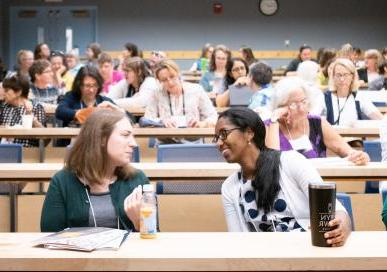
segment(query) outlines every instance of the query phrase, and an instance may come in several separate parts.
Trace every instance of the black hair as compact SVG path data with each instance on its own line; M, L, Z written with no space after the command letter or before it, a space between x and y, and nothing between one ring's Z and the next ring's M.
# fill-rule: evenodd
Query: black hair
M129 43L126 43L124 47L125 47L127 51L131 52L131 57L139 56L139 52L138 47L136 44L128 42Z
M281 152L266 147L265 142L266 131L264 122L262 120L256 112L246 107L235 107L220 113L218 119L224 118L237 127L239 127L241 131L245 131L250 128L254 135L252 143L259 149L260 153L256 163L256 168L252 182L252 185L256 192L256 203L258 209L262 209L268 214L273 208L274 201L277 196L280 189L279 181L280 175L280 158Z
M249 71L249 69L248 65L244 59L237 57L228 59L226 65L226 75L224 80L226 89L228 89L229 86L235 83L236 80L231 76L233 67L235 62L238 61L243 63L245 67L246 71L246 76Z
M72 91L76 97L80 99L81 97L81 88L83 84L83 82L86 77L90 77L96 80L98 87L97 94L99 94L102 90L104 81L97 68L93 66L88 65L83 67L82 67L77 74L74 80L72 87Z
M17 74L10 77L5 78L3 82L3 88L6 89L10 89L14 91L14 92L18 92L21 91L21 97L25 98L29 98L28 97L30 86L29 80L27 76Z

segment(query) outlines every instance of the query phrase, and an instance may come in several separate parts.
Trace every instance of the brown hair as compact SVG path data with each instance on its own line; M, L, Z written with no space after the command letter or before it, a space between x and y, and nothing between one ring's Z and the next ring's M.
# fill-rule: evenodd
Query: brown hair
M133 70L136 75L137 76L139 85L141 85L144 81L146 77L150 76L150 73L146 66L145 62L142 58L135 56L137 57L126 57L123 62L122 66L124 71L129 69Z
M128 118L126 114L119 111L105 110L98 110L93 113L90 116L83 125L80 132L65 161L65 168L77 175L77 176L86 180L90 183L101 183L106 176L109 158L107 151L107 143L117 123L124 118ZM128 165L115 168L115 174L118 179L127 179L133 176L136 170L128 164Z
M29 69L29 74L31 78L31 82L35 82L36 78L36 74L41 75L44 71L46 68L51 67L51 63L48 60L44 59L37 59L39 60L35 60L32 65Z
M108 63L112 64L113 63L113 59L112 58L108 53L104 52L103 52L99 54L98 59L98 63L101 67L104 63Z
M227 58L227 62L231 57L231 51L224 45L217 45L214 49L213 53L211 57L209 68L210 71L212 72L216 70L216 66L215 62L216 54L217 51L221 51L226 54Z

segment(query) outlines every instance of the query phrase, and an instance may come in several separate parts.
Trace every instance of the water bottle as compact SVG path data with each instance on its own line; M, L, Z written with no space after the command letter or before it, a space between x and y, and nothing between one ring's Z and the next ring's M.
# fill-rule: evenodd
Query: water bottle
M140 214L140 237L144 239L152 239L156 238L157 232L157 202L153 187L151 184L144 184L143 187L143 195L141 203Z

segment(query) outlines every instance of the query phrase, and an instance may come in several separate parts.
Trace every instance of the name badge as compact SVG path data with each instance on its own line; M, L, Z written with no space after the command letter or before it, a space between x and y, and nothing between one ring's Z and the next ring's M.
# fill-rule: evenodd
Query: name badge
M313 147L307 135L304 135L294 140L289 140L290 143L293 149L299 151L308 151L313 149Z

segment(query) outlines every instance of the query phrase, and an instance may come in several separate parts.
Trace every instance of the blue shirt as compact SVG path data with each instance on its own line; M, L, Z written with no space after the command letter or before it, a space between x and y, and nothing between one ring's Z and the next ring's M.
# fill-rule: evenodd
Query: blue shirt
M248 107L251 109L255 110L255 109L260 107L264 107L268 105L271 99L273 88L271 84L266 84L268 85L264 85L262 89L255 92L251 98L250 103Z

